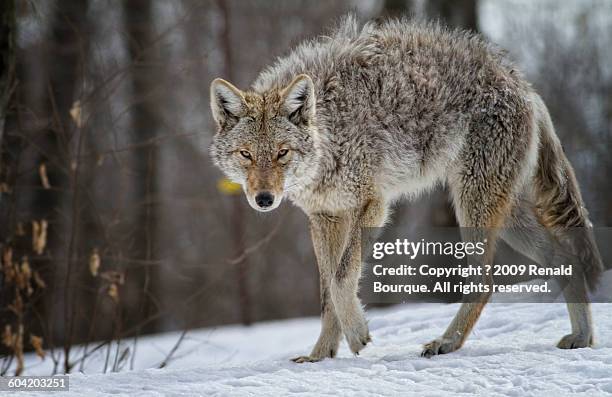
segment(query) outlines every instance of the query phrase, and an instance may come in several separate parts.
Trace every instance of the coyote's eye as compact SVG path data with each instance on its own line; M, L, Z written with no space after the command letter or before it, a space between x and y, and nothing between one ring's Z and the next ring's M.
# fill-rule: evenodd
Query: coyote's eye
M244 150L240 150L240 154L245 158L247 159L251 159L252 158L250 153L248 151Z
M277 158L279 158L279 159L283 157L287 154L289 150L287 149L282 149L278 151Z

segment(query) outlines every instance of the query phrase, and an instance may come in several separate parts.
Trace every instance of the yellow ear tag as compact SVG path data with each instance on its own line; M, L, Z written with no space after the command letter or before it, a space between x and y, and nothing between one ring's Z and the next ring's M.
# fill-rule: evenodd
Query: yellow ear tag
M218 190L222 193L228 195L233 195L240 194L242 190L242 189L241 185L233 182L226 178L223 178L218 181L217 186Z

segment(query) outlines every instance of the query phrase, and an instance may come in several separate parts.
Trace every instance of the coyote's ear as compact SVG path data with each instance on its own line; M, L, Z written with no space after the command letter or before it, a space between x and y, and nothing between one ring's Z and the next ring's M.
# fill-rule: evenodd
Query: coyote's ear
M222 79L218 78L213 80L210 87L210 102L213 117L217 124L222 128L230 122L235 121L245 114L247 108L245 99L243 93L237 88L230 83Z
M313 82L309 76L302 74L296 77L281 93L283 109L290 121L297 125L309 122L315 117L315 107L316 101Z

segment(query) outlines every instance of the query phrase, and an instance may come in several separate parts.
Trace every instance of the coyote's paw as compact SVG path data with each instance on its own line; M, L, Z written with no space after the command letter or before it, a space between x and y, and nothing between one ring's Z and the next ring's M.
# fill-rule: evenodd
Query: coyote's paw
M429 343L425 344L420 356L430 358L435 355L444 354L452 352L456 350L460 347L456 341L446 338L437 338Z
M593 337L581 334L568 334L561 338L557 345L558 348L563 349L572 349L590 347L593 345Z
M306 356L299 356L290 360L296 363L315 362L321 361L326 358L335 358L337 351L337 342L336 347L332 347L325 344L317 343L314 348L310 355Z
M350 349L353 354L358 355L361 350L372 340L367 324L365 320L358 325L352 328L345 332L345 336Z
M320 361L324 359L325 357L302 356L301 356L300 356L293 358L290 360L296 363L308 363L308 362L312 363Z

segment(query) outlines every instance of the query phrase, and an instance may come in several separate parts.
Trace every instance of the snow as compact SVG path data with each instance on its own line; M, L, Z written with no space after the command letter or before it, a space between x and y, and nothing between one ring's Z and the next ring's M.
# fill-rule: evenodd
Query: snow
M587 349L561 350L555 347L556 342L570 330L565 303L491 303L485 310L473 333L460 351L427 359L420 357L421 344L441 334L458 308L458 304L404 304L385 309L368 310L368 315L373 341L358 357L352 356L344 342L337 358L316 363L294 364L289 358L309 352L318 335L320 321L316 318L297 319L257 324L251 327L229 326L191 332L177 353L177 359L164 369L144 369L108 374L70 374L70 391L53 394L72 396L99 396L111 394L128 396L205 395L233 396L264 395L279 396L297 394L320 395L402 395L435 396L461 394L522 396L527 395L603 395L612 392L612 314L610 304L593 304L593 315L596 328L596 347ZM138 367L148 360L162 359L175 342L178 334L174 333L145 338L140 341ZM24 396L36 393L19 393Z

